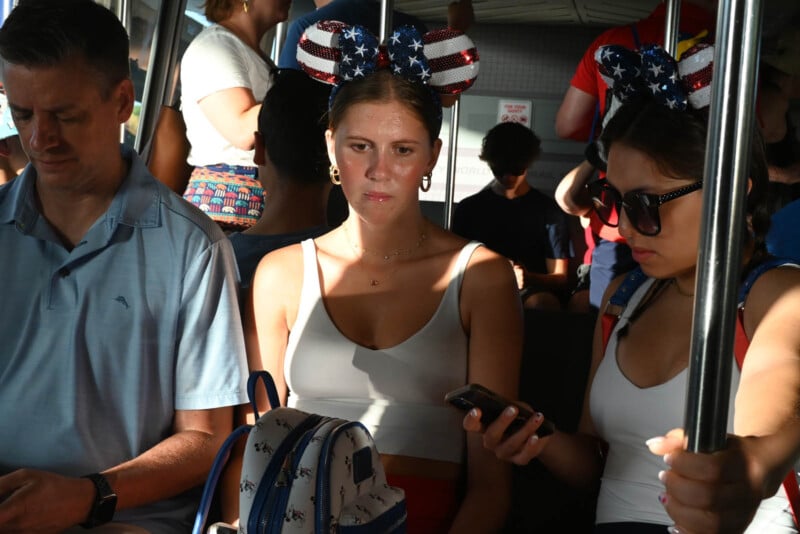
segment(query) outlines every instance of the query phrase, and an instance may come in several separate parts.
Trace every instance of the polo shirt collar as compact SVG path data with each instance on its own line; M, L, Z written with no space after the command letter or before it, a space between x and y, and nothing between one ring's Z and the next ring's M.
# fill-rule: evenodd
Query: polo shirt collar
M36 207L33 190L36 172L29 163L22 173L4 186L5 194L0 196L0 223L5 224L15 223L23 231L32 228L39 216L39 212Z
M157 227L161 225L160 216L160 207L161 195L157 182L150 174L141 158L132 149L122 146L122 157L129 162L129 171L107 211L105 217L109 230L113 230L118 224L141 228Z
M97 222L105 226L108 233L113 233L118 224L141 228L156 227L160 226L160 203L162 194L155 179L151 176L140 157L130 148L121 146L122 157L129 163L129 171L106 212ZM6 185L8 189L4 199L0 194L0 223L15 223L23 233L28 233L34 226L40 216L34 194L36 171L30 163L21 174Z

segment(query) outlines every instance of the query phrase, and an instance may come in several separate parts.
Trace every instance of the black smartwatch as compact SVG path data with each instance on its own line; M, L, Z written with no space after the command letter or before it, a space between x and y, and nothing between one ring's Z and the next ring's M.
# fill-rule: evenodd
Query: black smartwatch
M113 518L117 502L117 496L112 489L106 477L98 473L94 473L81 477L91 480L95 487L96 491L95 499L88 517L86 521L80 525L84 528L92 528L110 522Z

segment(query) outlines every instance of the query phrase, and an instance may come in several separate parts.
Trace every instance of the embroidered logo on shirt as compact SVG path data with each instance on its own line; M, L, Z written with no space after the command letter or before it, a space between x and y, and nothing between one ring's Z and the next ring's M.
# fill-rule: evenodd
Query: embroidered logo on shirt
M117 303L118 302L127 309L129 309L129 305L126 300L124 296L120 295L114 299Z

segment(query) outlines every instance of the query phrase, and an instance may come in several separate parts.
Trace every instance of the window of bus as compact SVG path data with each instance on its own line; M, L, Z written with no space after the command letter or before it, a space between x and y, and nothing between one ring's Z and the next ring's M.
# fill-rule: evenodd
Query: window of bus
M125 145L132 148L138 132L140 115L148 73L152 60L151 55L159 12L168 0L94 0L98 3L116 13L128 31L130 42L130 66L136 100L132 116L125 125L121 136ZM208 23L202 15L202 0L188 0L184 16L181 24L179 48L177 57L180 58L193 37ZM172 100L179 98L178 92Z

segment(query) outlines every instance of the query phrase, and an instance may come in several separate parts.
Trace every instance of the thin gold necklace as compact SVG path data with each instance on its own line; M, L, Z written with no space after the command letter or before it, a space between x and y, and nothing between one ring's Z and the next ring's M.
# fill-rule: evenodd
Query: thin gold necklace
M396 249L385 253L381 253L367 249L356 244L351 237L346 222L342 224L344 230L345 237L362 269L368 275L370 287L375 287L381 285L381 281L375 277L371 276L364 262L364 256L369 255L379 257L385 262L391 262L400 256L406 256L410 255L420 248L428 237L424 230L424 226L420 233L420 236L416 243L413 247ZM384 281L390 278L396 272L400 265L398 265L383 277Z

